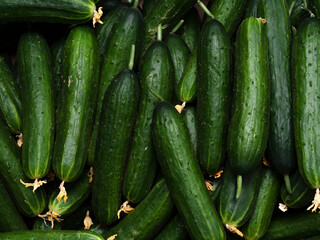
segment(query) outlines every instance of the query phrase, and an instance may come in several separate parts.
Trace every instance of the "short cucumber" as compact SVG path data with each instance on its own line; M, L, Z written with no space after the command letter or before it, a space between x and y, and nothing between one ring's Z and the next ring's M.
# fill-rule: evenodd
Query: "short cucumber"
M117 234L115 240L125 240L129 239L142 240L149 240L153 239L160 230L168 221L173 213L174 209L174 204L171 197L170 193L165 180L163 179L156 183L146 198L128 215L110 230L104 237L106 239L111 236Z
M55 115L54 96L51 52L47 43L43 36L36 32L29 32L22 35L19 43L17 53L17 59L20 79L22 88L21 92L22 96L23 120L23 136L22 159L22 165L27 177L31 179L39 179L44 177L48 172L51 166L51 162L54 140L54 119Z
M154 239L155 240L188 240L189 238L187 231L180 215L177 212L166 225Z
M173 105L165 102L162 102L157 105L153 115L152 126L152 132L153 142L161 168L169 188L172 197L178 210L184 221L189 232L194 239L224 239L226 238L224 229L220 221L218 214L209 197L202 173L191 144L188 132L180 115Z
M70 230L70 231L66 230L46 231L39 231L29 230L31 231L26 231L14 232L4 233L0 234L0 239L3 240L22 240L20 239L27 240L41 240L45 239L56 240L66 239L66 240L70 239L71 240L75 239L80 240L104 240L104 239L101 235L88 231L74 231Z
M201 167L206 173L213 174L217 172L224 163L226 152L226 143L230 111L231 79L231 46L229 38L223 26L219 21L212 19L203 27L198 45L197 66L198 75L197 76L197 113L198 123L197 127L198 131L198 159Z

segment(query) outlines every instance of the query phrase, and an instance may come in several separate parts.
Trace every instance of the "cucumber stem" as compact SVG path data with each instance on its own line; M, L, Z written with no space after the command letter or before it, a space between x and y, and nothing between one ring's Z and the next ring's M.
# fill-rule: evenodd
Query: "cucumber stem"
M94 16L92 22L93 20L93 28L95 28L95 25L98 21L98 23L103 24L103 22L99 19L101 18L103 14L102 7L100 7L99 6L98 11L94 10Z
M197 2L207 15L213 19L215 18L208 8L199 0Z
M181 26L184 22L183 18L182 21L181 19L177 25L176 25L170 33L170 34L174 34Z
M157 39L158 41L162 41L162 26L160 23L158 26L157 35Z
M135 8L137 8L139 4L139 0L135 0L133 6Z
M308 5L306 0L303 0L302 7L309 13L311 18L315 17L315 16L312 11L308 8Z
M292 192L290 181L289 175L287 174L284 175L284 180L287 191L291 194Z
M130 58L128 67L130 71L131 69L132 71L134 64L135 49L135 45L133 43L131 47Z
M239 175L237 177L237 184L236 199L237 199L241 196L242 186L242 177L243 176Z

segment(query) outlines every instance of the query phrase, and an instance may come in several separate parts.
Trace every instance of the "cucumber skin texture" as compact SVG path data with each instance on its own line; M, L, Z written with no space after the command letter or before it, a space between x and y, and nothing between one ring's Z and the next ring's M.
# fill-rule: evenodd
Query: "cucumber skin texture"
M1 104L0 108L2 113L2 115L10 129L14 133L19 134L22 130L22 110L20 96L20 91L12 73L8 67L4 59L1 56L0 61L0 100Z
M194 106L186 106L188 107L184 108L181 114L182 117L187 128L189 133L192 146L193 146L194 152L195 154L197 151L197 118L196 107Z
M245 239L252 240L256 239L260 239L266 232L270 223L272 215L274 211L274 207L276 206L279 194L280 186L281 181L277 173L273 170L269 168L264 167L262 171L260 183L260 189L259 187L256 203L252 215L247 223L243 227L243 232Z
M155 92L167 101L171 100L173 91L174 71L172 62L169 50L163 42L157 41L150 46L142 60L139 74L141 86L141 95L131 148L129 154L123 186L123 194L128 201L137 203L143 200L150 190L153 183L157 167L157 162L152 142L151 129L152 116L155 106L161 101L151 91Z
M243 20L237 32L235 54L235 77L234 90L235 94L231 119L229 127L228 142L228 154L231 164L232 169L240 175L248 173L254 169L259 163L265 150L267 143L267 139L269 128L270 89L268 58L268 44L263 25L261 21L254 17Z
M56 127L56 138L54 148L53 162L52 167L57 177L62 180L68 182L74 181L80 174L84 166L86 158L88 143L90 136L93 123L93 117L97 93L99 70L99 54L96 39L91 28L84 26L78 26L72 30L66 40L62 62L63 66L63 83L59 97L59 103L57 112Z
M1 179L13 200L19 211L26 216L31 217L37 216L37 215L42 213L46 205L45 191L41 188L37 189L33 194L32 189L28 188L21 184L20 179L24 182L28 182L28 179L25 175L21 163L21 154L20 150L17 145L15 139L11 135L9 131L6 127L4 123L0 120L0 173Z
M101 63L99 88L93 128L88 153L88 159L89 165L93 165L94 163L96 145L101 111L103 99L108 86L114 77L122 70L128 67L132 43L135 45L135 62L138 62L141 45L141 41L144 28L144 20L139 10L134 8L127 8L127 9L118 20L118 22L111 31L112 33L109 38L104 53L104 57Z
M243 19L251 17L258 17L258 11L257 6L258 0L248 0L248 2L246 10L244 14L244 15Z
M63 0L50 0L46 1L30 0L15 1L9 0L2 0L0 6L0 23L15 22L40 22L69 23L67 24L76 23L81 23L86 22L92 20L94 14L94 10L96 10L95 4L89 0L73 0L69 1Z
M48 45L43 36L35 32L28 32L21 36L18 46L17 59L19 72L22 88L21 93L22 97L23 119L23 133L22 160L22 166L27 177L31 179L39 179L44 177L48 172L51 166L52 155L54 139L54 130L55 112L54 101L53 78L51 53Z
M96 153L92 200L93 204L93 208L95 215L101 223L108 225L114 223L117 219L117 212L120 208L121 200L122 187L127 158L139 101L139 80L136 74L130 70L123 70L116 76L107 89L102 108Z
M318 173L320 168L320 163L318 159L320 155L320 149L318 146L318 139L320 139L319 119L320 109L318 97L320 93L318 89L320 88L320 68L317 63L320 62L320 21L314 18L303 21L300 26L293 42L292 53L293 96L294 126L294 132L297 156L298 166L302 177L306 183L308 185L312 188L320 188L320 174Z
M40 231L30 230L28 231L13 232L5 233L1 233L0 235L0 239L3 240L22 240L20 239L29 240L41 240L45 239L56 240L67 239L88 240L105 240L102 236L92 232L88 231L80 231L66 230L44 231Z
M2 182L0 182L0 211L2 216L0 219L0 232L17 231L29 230L28 229L28 228L22 217L18 211L12 200L9 195Z
M175 214L171 219L161 231L154 239L155 240L186 240L190 239L187 232L183 222L182 219L179 214Z
M251 216L253 212L259 190L261 175L261 166L259 166L253 171L249 174L243 176L242 189L240 197L236 200L237 176L233 172L228 162L224 170L224 175L222 187L220 192L218 209L222 221L224 225L228 224L235 227L241 227Z
M135 239L136 240L152 240L157 233L168 221L172 215L174 208L174 204L171 197L170 193L165 180L161 178L155 185L146 198L130 213L108 232L104 237L106 239L114 234L118 234L116 239L119 240Z
M225 159L226 149L226 143L230 111L231 79L231 48L229 38L221 23L216 20L211 20L204 25L198 44L197 69L197 92L198 144L198 158L201 168L207 173L212 174L216 173L223 164Z
M63 225L59 222L55 222L54 225L53 230L50 223L50 225L44 222L44 220L40 218L36 218L35 223L34 221L33 229L31 230L42 231L46 231L61 230L61 225ZM27 230L29 229L24 229Z
M268 140L266 154L272 167L280 174L288 174L295 168L296 164L294 138L293 131L293 116L291 86L290 61L291 39L291 28L286 4L286 0L258 0L258 16L266 19L270 23L265 25L266 34L268 39L269 61L270 81L270 118Z
M156 108L154 112L152 124L152 134L154 146L157 154L157 158L159 162L169 188L172 197L178 210L184 221L189 232L194 239L225 239L226 237L224 229L220 221L218 214L209 197L202 173L192 148L188 133L181 116L172 104L161 102Z
M294 173L289 176L291 185L292 193L288 193L284 183L282 185L280 194L281 198L281 199L284 203L286 205L290 208L302 208L310 204L312 201L314 197L314 190L306 185L300 174L299 170L296 170Z

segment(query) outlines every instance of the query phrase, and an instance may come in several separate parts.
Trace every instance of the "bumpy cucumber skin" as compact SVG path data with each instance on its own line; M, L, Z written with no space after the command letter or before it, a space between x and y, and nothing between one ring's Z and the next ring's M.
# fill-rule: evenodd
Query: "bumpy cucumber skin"
M92 200L93 204L93 208L95 215L101 223L108 225L114 223L117 219L117 211L120 209L121 201L122 186L127 158L139 101L139 81L137 76L132 70L123 70L116 76L107 89L103 104L101 115L96 153Z
M197 118L196 107L194 106L186 106L188 107L184 108L181 114L185 124L189 132L191 143L193 147L195 154L197 151Z
M240 175L248 173L254 169L259 163L265 150L267 144L269 123L270 94L269 90L270 86L269 77L268 54L268 44L263 24L259 19L251 17L244 20L240 26L237 33L237 38L235 52L235 77L234 90L235 94L233 111L229 127L228 144L228 153L232 169Z
M260 239L266 232L270 223L274 208L276 205L278 199L281 181L277 173L273 170L269 168L264 167L262 171L260 183L260 187L258 191L257 199L255 205L252 215L247 223L243 227L243 232L245 239L251 240L255 240Z
M157 163L152 142L151 129L152 116L155 106L161 101L154 93L158 94L163 99L167 101L171 100L173 90L174 72L173 65L169 50L163 42L157 41L150 46L142 60L141 67L139 75L141 84L141 95L137 120L135 125L134 134L128 160L123 187L123 194L127 200L136 203L143 200L150 190L156 173Z
M210 174L216 173L225 161L227 133L228 128L230 109L231 77L231 48L229 38L221 23L216 20L211 20L204 25L198 45L197 68L198 73L197 86L197 97L198 137L198 158L201 168L206 172Z
M224 229L220 221L218 214L209 197L203 176L195 155L192 148L188 132L180 115L173 105L165 102L158 104L154 112L152 124L152 134L154 146L157 154L157 158L159 162L169 188L172 197L178 210L184 221L189 232L194 239L225 239L226 237Z
M67 23L69 24L74 23L81 23L86 22L92 20L94 14L94 10L96 10L95 4L89 0L73 0L69 1L63 0L50 0L46 1L30 0L19 0L15 1L9 0L2 0L0 6L0 23L13 22L42 22Z
M51 55L49 47L43 36L35 32L29 32L21 36L19 43L17 53L18 68L22 87L21 93L22 95L23 121L23 136L22 159L22 165L27 177L31 179L39 179L45 176L48 172L51 166L51 162L54 139L54 119L55 115L53 82L52 63Z
M88 231L77 231L67 230L61 231L63 230L49 231L38 231L31 230L27 231L13 232L5 233L1 233L0 235L0 239L3 240L40 240L46 239L55 240L67 239L88 240L104 240L104 239L101 235Z
M20 91L12 73L5 62L4 58L0 57L0 103L1 103L0 107L2 115L9 127L12 132L19 134L22 130L22 110L20 96Z
M161 231L154 239L155 240L188 240L189 238L187 231L180 215L177 212Z
M138 206L107 233L104 237L106 239L115 234L119 235L115 238L118 240L125 240L129 239L142 240L148 240L153 239L158 232L168 221L173 213L174 209L174 204L165 180L163 179L158 182L155 185L148 195Z
M112 80L119 72L128 67L130 55L132 45L135 45L135 62L138 62L141 45L141 40L144 29L144 21L142 15L138 9L132 8L127 8L125 12L118 18L118 23L114 25L111 31L112 33L109 37L106 46L103 59L101 63L101 68L99 89L97 101L97 105L95 113L94 124L88 152L88 159L89 165L94 163L95 153L98 131L103 99L108 86Z
M18 209L21 213L29 217L33 217L38 215L42 213L46 205L45 193L42 188L38 189L33 193L31 188L26 188L22 183L21 185L20 179L24 182L28 182L29 180L25 175L22 167L20 161L21 153L14 139L11 135L8 129L6 128L4 123L0 120L0 174L1 178Z
M52 167L57 177L62 180L68 182L74 181L80 174L85 164L87 149L93 123L93 116L97 93L99 70L99 53L96 39L91 29L86 26L79 26L71 30L65 44L63 58L62 62L63 66L63 83L59 97L59 103L57 112L56 129L56 139L55 141L53 161Z
M294 128L294 132L297 156L298 164L301 175L306 183L308 185L313 188L320 188L320 164L319 160L320 152L320 130L319 126L320 122L319 118L320 110L319 100L320 92L320 65L318 64L320 61L320 20L313 18L305 20L300 26L293 42L292 55L293 94Z

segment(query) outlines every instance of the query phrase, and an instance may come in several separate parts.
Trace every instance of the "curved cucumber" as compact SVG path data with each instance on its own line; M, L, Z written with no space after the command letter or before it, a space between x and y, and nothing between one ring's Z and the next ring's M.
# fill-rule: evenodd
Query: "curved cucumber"
M57 177L62 180L68 182L74 181L80 174L84 166L86 158L88 142L90 137L93 121L93 115L95 107L95 101L97 94L99 67L99 55L97 42L92 30L86 26L78 26L71 30L65 44L62 63L63 65L63 83L59 97L59 102L57 111L56 130L56 136L54 148L53 162L52 167Z
M101 235L94 233L90 231L77 231L67 230L45 231L36 231L32 230L34 231L26 231L16 232L4 233L0 234L0 239L3 240L22 240L20 239L29 240L41 240L45 239L56 240L66 239L66 240L70 239L85 240L104 240L104 239Z
M225 232L219 218L218 214L209 197L202 173L191 144L188 132L184 124L181 116L172 104L164 102L158 104L154 112L152 124L152 134L154 146L156 151L158 160L176 206L184 221L189 232L194 239L226 239Z
M182 219L179 214L177 214L172 217L172 218L161 231L154 239L155 240L187 240L190 238L189 237Z
M17 53L17 59L20 79L22 87L21 91L22 97L23 119L23 139L24 143L22 149L22 165L27 177L31 179L39 179L44 177L48 172L51 166L51 162L54 139L54 118L55 114L52 66L52 61L49 47L45 39L39 34L34 31L23 34L19 42Z
M101 223L109 225L117 220L117 213L121 204L121 197L125 166L131 140L139 99L139 81L137 75L131 70L123 70L116 76L107 89L103 103L101 114L96 154L92 201L95 215Z
M201 168L206 172L210 174L216 173L224 163L226 151L226 145L230 108L231 80L231 48L229 38L224 28L221 23L213 19L205 24L202 31L198 45L197 68L198 73L197 86L197 107L198 127L198 158Z

